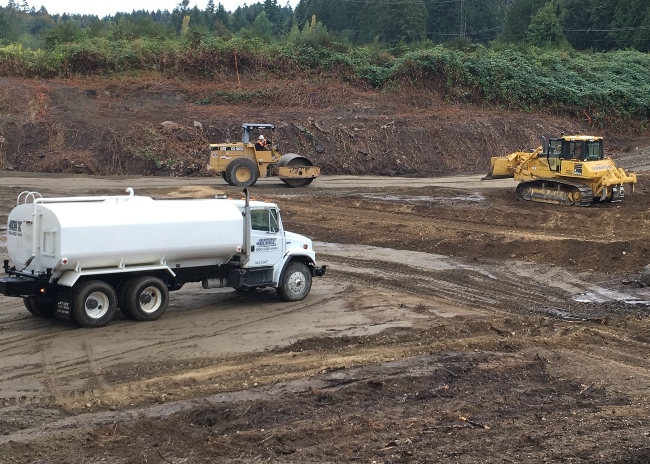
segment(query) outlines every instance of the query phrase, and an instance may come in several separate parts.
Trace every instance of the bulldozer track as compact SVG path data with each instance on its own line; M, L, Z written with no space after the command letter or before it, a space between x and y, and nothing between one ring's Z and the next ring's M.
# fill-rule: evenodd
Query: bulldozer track
M516 191L517 197L523 200L556 204L561 205L590 206L593 200L593 193L591 189L588 185L568 181L561 179L552 179L541 178L533 180L520 182L517 186ZM573 197L579 191L579 202L577 205ZM535 190L540 189L541 193ZM561 198L563 193L564 199Z

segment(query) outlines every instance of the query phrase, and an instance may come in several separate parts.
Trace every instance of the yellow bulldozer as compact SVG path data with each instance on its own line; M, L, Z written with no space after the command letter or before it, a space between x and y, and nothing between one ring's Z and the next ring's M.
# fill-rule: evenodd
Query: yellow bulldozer
M617 168L613 160L604 154L603 137L586 135L562 135L557 138L541 138L541 146L530 152L517 152L504 156L492 157L489 173L484 179L513 178L519 182L516 189L517 197L524 200L564 205L588 206L594 201L607 202L624 197L624 184L630 184L633 190L637 180L635 174L626 174L622 168Z
M314 165L308 158L292 153L281 155L272 142L272 137L268 145L263 146L259 144L266 141L262 133L255 143L251 141L251 131L274 131L275 126L271 124L243 123L242 142L210 144L210 153L208 169L218 172L230 186L249 187L254 185L260 177L279 177L283 182L291 187L303 187L309 185L314 179L320 175L320 168Z

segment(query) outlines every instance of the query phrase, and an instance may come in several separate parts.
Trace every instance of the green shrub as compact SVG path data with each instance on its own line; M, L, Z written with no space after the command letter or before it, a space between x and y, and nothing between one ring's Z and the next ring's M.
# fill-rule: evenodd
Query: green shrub
M561 113L599 115L600 120L608 118L650 120L650 55L634 51L618 51L605 53L547 50L530 47L495 47L491 49L469 45L457 48L438 46L432 47L423 42L411 47L398 47L399 56L373 46L353 47L338 43L318 46L296 39L278 43L267 43L259 38L233 37L229 39L195 33L185 39L159 39L111 40L104 38L88 38L77 42L57 44L51 51L36 51L17 45L0 46L0 76L45 77L123 72L154 71L179 74L188 77L209 77L219 73L235 73L287 77L299 72L305 75L331 76L352 84L387 90L400 87L401 83L441 90L448 101L474 103L527 111L539 110ZM256 101L267 95L243 94L215 94L199 102L226 101Z

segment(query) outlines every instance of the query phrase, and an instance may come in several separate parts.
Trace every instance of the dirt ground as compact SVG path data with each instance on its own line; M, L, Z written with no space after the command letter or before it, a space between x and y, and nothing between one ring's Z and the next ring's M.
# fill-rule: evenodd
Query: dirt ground
M275 179L262 179L254 188L254 197L279 203L286 229L313 237L319 262L330 267L303 302L283 304L272 290L245 293L188 286L173 294L169 311L155 323L137 323L119 317L103 329L79 329L64 321L33 318L18 299L0 297L0 463L330 463L477 463L645 463L650 461L650 413L647 402L650 380L650 290L637 282L641 270L649 263L650 135L639 123L599 129L565 115L520 113L450 104L437 90L397 83L392 91L371 91L331 79L288 76L280 82L264 76L217 76L209 82L189 82L167 76L139 75L40 81L0 78L0 230L21 191L37 191L46 196L120 194L128 187L155 197L207 198L217 194L242 195L205 169L208 143L239 139L243 122L274 123L279 149L310 157L326 174L306 189L287 189ZM540 135L579 131L606 136L606 148L619 166L638 171L638 187L621 202L574 208L518 202L512 181L481 181L493 156L536 146ZM7 259L4 229L0 231L0 259Z
M101 329L79 329L64 321L33 318L18 299L0 298L0 449L2 463L175 463L240 462L326 463L525 462L644 463L650 461L650 413L646 395L650 387L650 290L636 282L642 269L650 261L648 217L650 177L641 172L639 185L621 202L580 208L518 202L511 181L479 181L480 176L428 179L363 178L325 175L306 189L291 190L270 179L254 187L254 197L279 203L286 229L313 237L320 262L330 268L305 301L286 304L269 289L250 294L188 286L172 294L172 305L162 319L152 323L137 323L121 318ZM5 172L0 178L0 225L22 190L36 190L45 195L122 193L127 186L154 197L209 197L216 194L242 195L219 179L195 178L53 176ZM0 255L6 260L6 247L1 242Z

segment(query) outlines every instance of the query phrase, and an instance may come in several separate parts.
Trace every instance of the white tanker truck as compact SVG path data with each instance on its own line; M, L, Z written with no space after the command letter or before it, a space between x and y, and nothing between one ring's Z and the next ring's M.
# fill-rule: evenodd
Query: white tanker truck
M317 267L311 239L283 230L277 204L249 200L248 191L244 190L245 200L214 199L158 200L136 195L130 187L124 196L107 196L44 198L36 192L22 192L8 218L7 247L13 266L4 260L5 277L0 278L0 293L12 297L22 297L26 308L35 316L49 318L57 317L72 320L84 327L102 327L113 318L118 308L129 318L140 321L156 320L165 312L169 301L169 291L179 290L187 282L201 282L204 288L230 287L245 290L273 286L283 301L303 300L311 290L312 277L324 275L326 267Z

